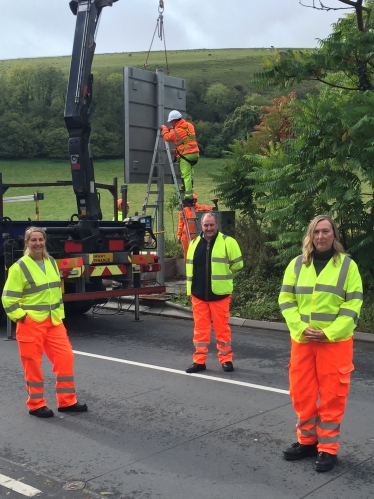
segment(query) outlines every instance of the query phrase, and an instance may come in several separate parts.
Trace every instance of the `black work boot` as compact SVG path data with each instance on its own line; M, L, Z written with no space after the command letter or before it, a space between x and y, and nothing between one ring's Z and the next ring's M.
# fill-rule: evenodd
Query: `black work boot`
M304 445L297 442L293 444L288 448L283 451L284 459L289 460L298 460L302 459L306 457L315 456L318 454L317 446L317 442L311 445Z
M193 363L190 367L186 369L186 373L196 373L201 371L206 370L206 366L204 362L204 364Z
M69 406L61 407L58 408L58 411L61 412L86 412L87 410L88 409L86 404L84 403L76 402L76 403Z
M316 471L320 472L324 472L329 471L333 469L337 461L337 457L336 455L325 452L319 452L318 455L315 465L315 467Z
M41 418L46 418L53 417L54 415L53 411L48 408L47 406L44 406L40 408L35 410L29 410L29 414Z
M222 363L222 369L226 372L230 372L234 371L233 363L231 361L227 361L227 362Z

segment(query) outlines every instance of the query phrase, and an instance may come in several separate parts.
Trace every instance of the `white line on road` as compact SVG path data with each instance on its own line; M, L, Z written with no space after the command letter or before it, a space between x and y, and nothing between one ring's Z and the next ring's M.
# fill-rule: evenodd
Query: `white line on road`
M289 391L285 390L245 382L200 374L189 374L184 371L163 367L142 363L127 360L105 356L83 352L73 350L75 354L78 355L100 359L104 360L108 360L114 362L126 364L167 372L178 374L185 375L189 377L195 377L204 379L212 381L217 381L223 383L232 384L260 390L267 391L289 395Z
M41 494L41 491L23 483L1 474L0 475L0 485L19 493L27 497L33 497L37 494Z

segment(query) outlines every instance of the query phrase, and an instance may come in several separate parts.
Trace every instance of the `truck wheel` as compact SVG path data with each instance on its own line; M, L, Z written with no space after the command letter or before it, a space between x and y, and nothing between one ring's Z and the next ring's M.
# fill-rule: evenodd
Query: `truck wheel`
M64 304L65 312L65 316L68 318L80 316L86 313L91 309L92 305L93 305L91 301L78 301L74 302L67 302Z
M95 305L101 303L105 303L107 300L107 298L100 299L92 300L70 301L64 303L65 313L66 317L75 317L80 316L86 313ZM96 282L88 283L86 287L86 291L90 292L105 291L106 287L102 284L101 279ZM65 293L75 293L75 288L74 284L67 283L65 282Z

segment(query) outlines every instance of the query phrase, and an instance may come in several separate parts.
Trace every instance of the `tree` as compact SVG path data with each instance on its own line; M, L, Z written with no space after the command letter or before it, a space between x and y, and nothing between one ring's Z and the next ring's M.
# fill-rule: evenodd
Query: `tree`
M31 123L26 121L20 114L12 112L5 112L0 118L0 158L6 159L21 158L25 157L28 158L34 157L38 151L38 135Z
M373 166L374 155L373 144L374 102L373 92L356 94L352 103L334 89L319 96L309 96L307 101L297 103L298 108L292 117L292 126L297 138L291 139L286 147L282 147L276 155L271 158L257 158L259 164L255 170L248 174L249 180L255 181L252 191L262 193L257 199L258 204L265 210L264 216L272 230L276 231L278 236L275 246L285 261L299 252L302 235L309 222L316 214L329 213L334 217L337 223L345 246L358 260L366 283L373 283L373 253L374 241L373 190L374 172ZM363 108L367 111L366 116L361 115Z
M215 117L213 112L205 101L205 96L208 86L207 81L195 80L188 81L186 96L186 103L188 115L191 116L192 120L198 121L197 120L201 121L214 122Z
M253 152L258 152L258 144L264 148L265 148L270 144L281 144L293 135L290 132L290 120L291 114L290 107L290 103L296 99L296 92L291 92L288 97L284 96L272 100L270 106L262 106L261 110L266 112L260 117L260 124L254 126L254 132L252 135L252 141L253 147L249 149ZM262 153L266 154L265 149Z
M41 132L40 138L41 146L41 150L40 155L48 158L59 159L64 159L68 160L68 133L66 128L45 127Z
M202 154L206 154L206 149L209 145L215 141L216 137L220 137L222 129L222 124L218 123L214 123L206 121L197 121L194 126L195 126L196 137L198 142L199 147ZM220 153L221 155L222 146L220 149Z
M231 143L235 140L246 140L248 133L252 133L255 127L260 121L259 110L257 107L244 104L243 106L237 107L231 115L227 117L223 125L222 132L222 138L226 148Z
M320 86L316 95L310 95L303 101L294 100L289 104L286 137L275 144L271 142L257 154L253 148L240 160L242 164L238 198L251 189L257 210L266 223L267 230L276 235L278 239L272 243L284 263L300 252L300 245L303 234L310 220L317 214L330 213L337 223L345 246L357 259L366 284L374 285L374 106L372 48L374 24L371 18L364 23L364 31L360 30L360 23L355 15L349 14L334 25L333 32L326 40L322 40L320 49L306 53L290 51L279 55L273 66L257 77L259 83L289 85L292 81L313 78L325 84ZM238 181L238 172L233 168L233 173L227 183ZM264 122L257 128L264 129Z
M233 144L229 146L229 151L226 152L226 158L225 165L219 173L211 175L217 185L214 192L224 203L228 208L239 211L256 222L259 214L254 199L254 187L255 181L249 179L249 175L257 165L256 161L251 157L249 159L247 155L250 151L250 140L241 141L235 140Z
M240 92L235 89L231 89L220 83L216 83L208 87L204 100L214 114L215 120L216 121L223 123L229 114L242 104L244 99Z
M289 134L291 113L290 104L296 97L296 93L292 93L287 97L283 96L272 100L271 106L261 106L263 113L260 117L260 123L254 126L252 133L247 132L243 140L234 140L233 144L228 146L229 152L226 153L226 164L219 174L212 176L218 185L215 191L230 209L238 210L252 219L261 218L263 210L256 207L255 197L261 197L261 191L254 196L255 180L250 178L250 174L259 169L264 168L264 163L260 156L270 157L270 163L276 155L280 145L293 134ZM233 115L238 112L241 108L237 108Z
M308 5L299 0L299 3L303 6L312 8L318 10L328 11L333 10L343 10L354 9L356 14L357 22L357 27L359 31L365 31L367 28L366 24L369 22L372 8L365 6L363 0L337 0L341 3L350 7L333 7L322 4L322 0L312 0L312 5Z
M324 40L320 40L320 49L308 51L299 51L291 50L276 52L275 58L267 58L265 62L265 71L254 75L252 84L261 88L271 85L279 85L287 88L304 80L313 80L342 89L354 91L373 90L373 81L374 70L373 49L374 41L373 22L371 16L373 0L367 2L368 7L362 6L362 0L354 2L339 0L356 9L354 14L348 14L334 25L332 34ZM347 76L346 81L339 84L330 81L327 76L332 73L341 73ZM363 23L363 11L368 15Z

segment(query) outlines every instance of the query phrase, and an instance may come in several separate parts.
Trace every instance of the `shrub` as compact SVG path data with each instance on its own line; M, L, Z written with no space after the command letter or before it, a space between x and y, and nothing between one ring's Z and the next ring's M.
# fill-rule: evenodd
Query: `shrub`
M165 257L168 258L183 258L183 252L182 245L177 243L174 239L169 239L165 238Z

